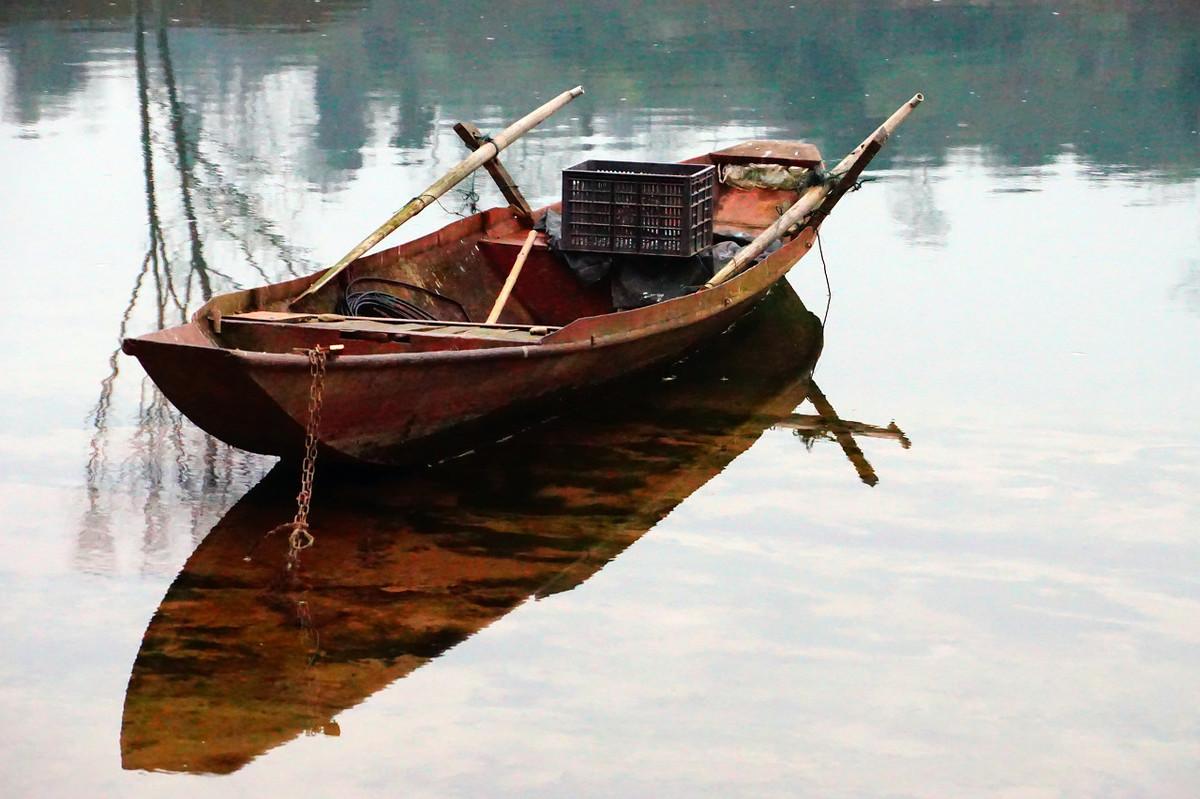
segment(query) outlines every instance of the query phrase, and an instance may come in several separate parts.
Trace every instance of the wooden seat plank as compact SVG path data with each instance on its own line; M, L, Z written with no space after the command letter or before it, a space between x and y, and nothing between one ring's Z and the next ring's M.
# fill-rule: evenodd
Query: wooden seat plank
M332 315L297 314L258 311L224 317L223 324L237 326L244 325L293 326L298 324L307 329L333 331L340 333L375 333L393 336L417 336L429 338L457 338L508 342L516 344L538 343L547 335L558 328L532 326L484 325L479 323L418 320L375 319L360 317L343 317Z

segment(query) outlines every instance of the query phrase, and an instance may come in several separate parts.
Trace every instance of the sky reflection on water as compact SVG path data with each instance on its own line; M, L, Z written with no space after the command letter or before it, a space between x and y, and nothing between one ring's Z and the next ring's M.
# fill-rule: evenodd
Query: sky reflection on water
M1200 14L1196 3L776 3L731 11L722 4L540 6L420 6L397 2L245 3L17 2L0 7L0 168L12 187L0 204L12 301L0 321L8 340L0 398L0 492L5 504L0 705L12 720L0 741L0 784L9 795L278 793L542 795L1194 796L1200 787L1197 483L1200 476ZM843 203L821 234L835 292L816 378L844 418L882 425L895 418L915 444L859 440L881 481L868 489L828 439L806 448L790 430L772 427L580 586L515 608L426 667L375 689L336 716L341 735L294 737L219 780L122 770L121 732L130 675L151 621L196 547L273 465L210 441L159 399L134 362L113 354L124 314L131 334L183 317L207 293L308 271L332 260L462 153L449 125L462 118L492 129L578 81L589 93L505 158L535 205L555 197L559 169L587 157L675 159L753 137L811 137L834 159L916 89L930 98L881 156L873 181ZM788 279L812 310L826 304L820 264L809 262ZM417 219L404 237L442 226L469 198L455 195ZM479 203L500 201L480 179Z

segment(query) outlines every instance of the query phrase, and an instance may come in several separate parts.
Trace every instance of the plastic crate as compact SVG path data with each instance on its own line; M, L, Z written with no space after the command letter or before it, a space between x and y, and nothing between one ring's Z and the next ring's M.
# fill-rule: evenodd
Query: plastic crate
M563 229L561 245L564 250L658 255L683 257L691 255L712 244L715 169L712 165L588 160L563 171Z

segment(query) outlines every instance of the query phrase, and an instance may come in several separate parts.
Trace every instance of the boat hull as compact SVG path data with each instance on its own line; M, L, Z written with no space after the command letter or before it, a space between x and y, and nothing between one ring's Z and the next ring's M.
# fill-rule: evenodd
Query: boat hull
M674 361L725 330L754 306L770 285L734 303L724 304L685 323L655 331L592 344L592 338L559 344L389 356L331 358L324 377L320 437L322 455L341 461L371 464L401 464L450 456L480 443L505 436L554 404L582 391ZM312 379L305 357L242 352L209 346L200 322L166 340L144 337L130 348L160 389L192 422L223 441L245 450L292 459L301 457Z
M429 447L460 446L464 436L491 441L508 434L514 420L555 397L603 384L678 358L729 327L812 249L819 225L922 96L918 93L832 170L835 180L799 191L760 187L745 191L720 189L715 196L714 225L725 231L757 237L742 253L763 253L770 242L788 240L772 254L726 279L725 269L696 292L641 308L608 313L592 285L585 290L562 271L549 268L548 251L531 257L534 236L519 251L544 268L539 279L527 278L510 299L506 322L516 328L536 319L537 326L564 326L530 343L482 342L478 333L457 332L462 348L387 350L355 350L332 356L324 376L319 439L321 450L341 460L385 464L426 457ZM327 277L316 275L212 298L189 324L123 342L124 351L137 356L166 396L195 423L228 443L247 450L294 459L301 454L314 384L305 352L322 344L303 322L284 323L285 332L268 345L220 339L220 322L225 315L243 320L252 313L321 315L335 309L338 287ZM461 320L478 319L506 260L483 253L512 247L511 234L528 231L511 209L492 209L460 220L415 241L346 263L346 278L360 266L361 278L394 282L457 306ZM802 155L813 167L820 162L815 150L798 142L751 142L689 161L715 164L720 156L783 164ZM447 281L465 290L455 299L440 293ZM391 273L372 271L390 264Z

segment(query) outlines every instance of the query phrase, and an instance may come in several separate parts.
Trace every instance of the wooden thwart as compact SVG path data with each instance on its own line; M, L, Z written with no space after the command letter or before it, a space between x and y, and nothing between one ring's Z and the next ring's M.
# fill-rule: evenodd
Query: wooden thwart
M541 325L435 320L349 316L337 314L297 313L289 312L254 311L222 317L225 322L255 322L281 324L313 324L360 323L368 325L421 326L437 329L461 328L466 329L492 329L500 331L508 330L526 332L536 336L546 335L562 328L557 326Z
M514 345L538 344L547 335L557 329L544 326L505 326L458 322L432 322L425 320L411 320L344 317L339 320L319 320L314 316L297 320L259 315L224 316L224 327L227 332L258 327L294 329L300 327L308 331L321 331L337 333L346 339L357 339L379 341L403 341L413 337L428 339L465 339L498 342Z

